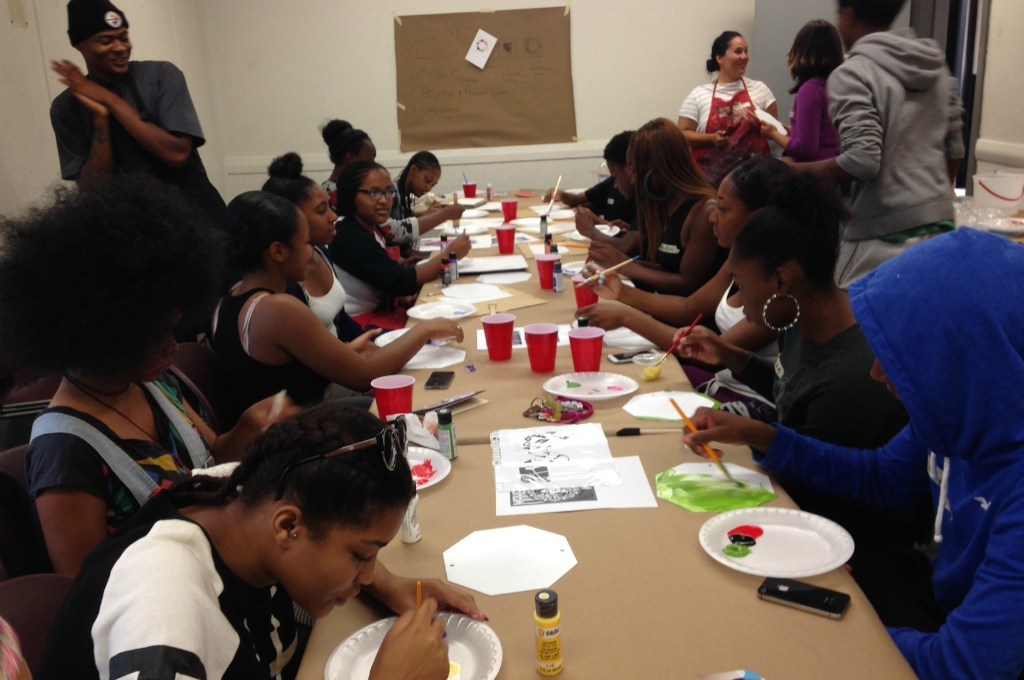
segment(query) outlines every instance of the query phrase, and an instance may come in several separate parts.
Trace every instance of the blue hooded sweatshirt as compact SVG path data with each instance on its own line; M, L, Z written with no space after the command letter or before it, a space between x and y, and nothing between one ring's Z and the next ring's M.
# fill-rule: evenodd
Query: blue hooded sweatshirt
M908 410L910 424L880 450L870 451L838 447L800 436L781 426L767 453L755 452L755 459L767 467L791 474L812 486L885 508L901 509L929 492L936 508L937 558L932 562L935 601L949 616L937 634L903 628L890 629L890 634L918 676L924 680L944 678L1016 679L1024 668L1024 247L1000 237L964 228L916 245L849 287L851 308L876 356Z

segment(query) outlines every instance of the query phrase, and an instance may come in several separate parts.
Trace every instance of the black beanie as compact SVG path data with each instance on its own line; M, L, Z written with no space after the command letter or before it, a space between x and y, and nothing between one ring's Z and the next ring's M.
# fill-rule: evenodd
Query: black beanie
M114 29L127 28L129 24L123 12L107 0L70 0L67 5L68 17L68 33L71 44L75 46L94 35L100 32Z

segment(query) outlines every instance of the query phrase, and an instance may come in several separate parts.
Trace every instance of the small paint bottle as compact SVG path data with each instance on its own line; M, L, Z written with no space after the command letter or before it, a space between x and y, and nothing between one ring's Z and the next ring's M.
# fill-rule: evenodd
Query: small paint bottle
M458 269L457 254L453 252L449 256L449 265L451 276L451 281L453 282L458 280L459 276Z
M546 244L548 240L548 230L547 215L540 215L540 234Z
M536 593L535 598L535 623L537 672L542 675L552 676L561 673L563 666L560 624L560 614L558 608L558 597L556 592L549 590L543 590Z
M560 258L553 263L553 292L560 293L564 291L563 277Z
M486 198L489 203L492 199L492 186L489 182L486 187Z
M446 408L441 408L437 410L438 422L438 439L440 446L440 453L452 460L456 460L458 456L456 439L453 421L450 409Z
M407 508L407 511L401 525L401 541L409 544L417 542L423 538L416 511L418 500L418 494L413 496Z
M558 249L558 245L555 243L551 242L550 244L549 253L552 254L556 254L559 252ZM549 243L551 237L549 235Z
M580 328L589 327L589 318L585 316L581 316L577 318L577 327Z
M447 254L442 256L441 277L441 282L442 288L448 288L451 284L451 275L449 259Z

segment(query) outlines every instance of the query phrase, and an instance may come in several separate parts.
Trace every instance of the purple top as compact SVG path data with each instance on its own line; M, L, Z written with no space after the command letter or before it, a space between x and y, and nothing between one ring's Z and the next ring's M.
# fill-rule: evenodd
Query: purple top
M824 160L838 156L839 150L838 135L828 115L829 105L825 79L820 77L814 77L801 85L796 95L792 112L790 116L790 137L784 153L798 162L806 162Z

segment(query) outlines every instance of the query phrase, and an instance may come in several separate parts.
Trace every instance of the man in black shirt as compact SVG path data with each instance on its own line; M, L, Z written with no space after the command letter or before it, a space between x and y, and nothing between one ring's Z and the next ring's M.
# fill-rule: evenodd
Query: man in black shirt
M225 203L209 180L197 150L205 141L183 74L172 63L156 61L129 62L132 46L128 34L128 22L123 12L106 0L72 0L67 4L70 42L82 53L86 64L87 76L71 61L52 62L52 68L68 88L53 101L50 112L60 158L62 177L86 184L119 173L146 174L178 186L200 209L218 224L224 219Z

